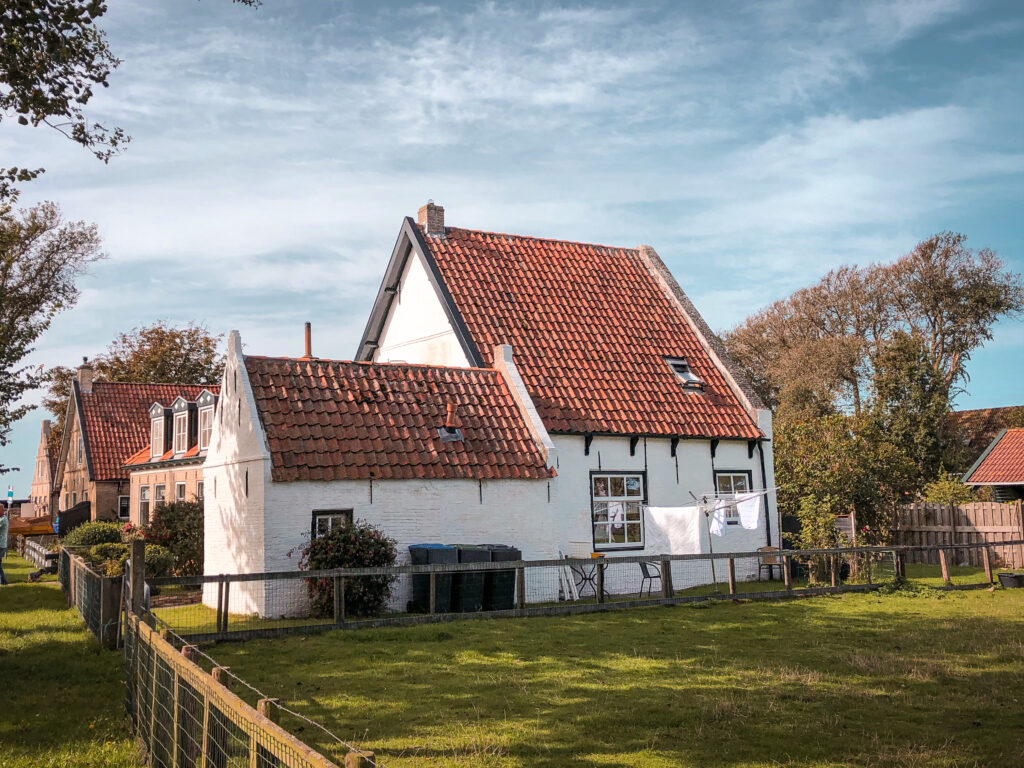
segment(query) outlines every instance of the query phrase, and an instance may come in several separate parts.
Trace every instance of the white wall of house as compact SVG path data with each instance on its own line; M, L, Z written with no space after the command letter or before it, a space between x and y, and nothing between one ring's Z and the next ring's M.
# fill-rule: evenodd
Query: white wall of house
M400 281L398 293L391 306L374 358L375 362L402 361L412 363L466 367L469 363L430 280L423 259L414 249L410 255Z

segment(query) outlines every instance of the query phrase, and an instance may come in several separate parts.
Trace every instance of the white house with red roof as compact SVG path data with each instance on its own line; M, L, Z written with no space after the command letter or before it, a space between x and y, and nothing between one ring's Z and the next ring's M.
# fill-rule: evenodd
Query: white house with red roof
M774 491L771 412L762 405L652 247L620 248L446 227L443 208L430 203L420 209L418 221L404 219L354 362L318 360L308 348L301 359L243 356L238 332L231 333L218 417L206 463L206 573L215 574L292 569L302 541L346 519L368 520L396 539L405 562L409 545L417 542L502 543L517 546L528 559L576 556L748 551L779 543L779 523ZM734 512L713 544L694 500L765 489L756 528L743 528ZM270 616L280 613L271 593L254 589L236 607ZM670 529L649 508L671 508L691 517Z

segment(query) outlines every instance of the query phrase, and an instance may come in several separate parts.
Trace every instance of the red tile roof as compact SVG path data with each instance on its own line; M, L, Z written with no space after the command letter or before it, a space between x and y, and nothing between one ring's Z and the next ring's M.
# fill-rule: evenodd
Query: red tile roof
M547 429L556 433L596 433L755 438L762 434L700 342L696 333L655 275L641 250L449 228L445 237L423 238L474 344L487 365L495 345L511 344L519 370ZM704 392L686 391L665 360L682 357L704 382Z
M174 450L168 450L158 458L154 459L151 458L151 446L147 445L138 451L125 460L124 465L130 469L134 469L150 463L156 464L175 460L174 454ZM185 453L176 459L176 461L182 461L199 458L199 449L197 444L188 449Z
M1013 485L1024 484L1024 428L1013 428L1006 431L981 459L977 466L973 468L966 482L970 484L980 484Z
M193 401L204 389L219 394L219 386L191 386L172 384L147 384L104 382L94 382L90 393L79 392L88 455L94 481L127 479L128 473L124 466L126 459L135 452L139 445L148 443L150 431L149 407L156 401L168 405L180 396Z
M552 476L539 445L535 442L501 374L494 370L283 358L245 357L245 362L260 418L270 446L273 481L318 480L451 478L546 478ZM455 404L464 439L460 442L442 442L437 429L445 425L448 404Z

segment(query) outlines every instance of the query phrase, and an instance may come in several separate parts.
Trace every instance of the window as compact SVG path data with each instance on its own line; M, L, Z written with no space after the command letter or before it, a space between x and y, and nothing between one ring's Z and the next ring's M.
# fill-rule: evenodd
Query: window
M182 482L177 482L175 485L175 502L181 502L185 501L186 497L186 483Z
M71 495L71 506L74 507L77 503L77 492L72 492Z
M201 502L204 498L204 481L198 481L196 487L196 500Z
M79 435L77 450L77 463L80 467L84 462L84 436Z
M199 450L206 450L209 446L212 433L214 413L214 408L211 406L200 409L199 416Z
M158 508L164 504L166 500L166 488L164 484L159 484L154 486L154 508Z
M188 412L176 413L174 419L174 424L173 449L175 454L182 454L186 452L188 448Z
M118 497L118 517L122 519L128 519L130 515L130 497L122 495Z
M728 498L737 494L749 492L751 488L751 474L747 471L725 471L715 471L716 489L718 496ZM733 505L726 508L726 521L728 525L739 525L739 519L737 507Z
M686 389L703 389L703 382L692 370L686 360L674 358L667 358L666 361Z
M143 486L140 488L139 505L139 519L138 523L141 527L149 524L150 504L150 486Z
M641 474L607 473L592 473L592 516L594 545L596 550L620 548L642 548L644 540L642 507L645 497L645 476Z
M163 454L164 436L164 427L163 418L154 418L151 423L151 457L155 458L159 457Z
M312 515L311 537L315 539L320 536L328 533L335 528L340 526L351 525L353 521L353 510L349 509L339 509L337 510L313 510Z

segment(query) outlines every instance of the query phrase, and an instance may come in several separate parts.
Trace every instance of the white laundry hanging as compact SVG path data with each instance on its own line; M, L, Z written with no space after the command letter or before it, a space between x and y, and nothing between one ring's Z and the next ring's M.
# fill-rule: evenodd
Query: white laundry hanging
M732 505L732 501L727 499L718 499L709 511L708 523L710 533L717 536L724 536L727 525L727 509Z
M648 551L672 554L695 554L700 552L702 508L696 505L677 507L657 507L645 506L646 526L645 534Z
M758 529L760 522L761 500L762 492L753 492L755 493L740 494L735 497L734 502L737 509L741 526L745 529L751 530Z

